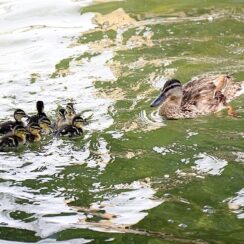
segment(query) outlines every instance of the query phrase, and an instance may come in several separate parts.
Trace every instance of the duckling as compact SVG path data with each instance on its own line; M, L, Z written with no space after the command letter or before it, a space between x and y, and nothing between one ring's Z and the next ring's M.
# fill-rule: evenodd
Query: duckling
M43 117L47 117L45 113L44 112L44 105L43 101L37 101L36 104L37 114L30 117L29 116L28 123L29 124L34 123L38 123L38 120Z
M57 119L55 125L56 129L60 128L64 125L67 124L66 117L66 110L64 108L60 108L62 109L59 109L57 116Z
M4 122L1 124L0 125L0 133L2 134L6 134L12 131L15 126L18 125L24 126L24 122L23 124L22 119L29 116L21 109L16 109L14 112L14 117L15 121L10 121Z
M36 142L41 140L41 136L40 133L42 128L36 123L32 123L27 126L28 132L26 137L27 141Z
M73 119L76 115L76 113L74 109L74 104L72 103L67 103L66 108L66 112L65 116L67 124L72 124L72 121Z
M161 105L159 109L159 114L169 119L175 119L194 118L201 115L205 115L217 112L227 107L228 114L232 116L236 115L233 109L228 103L236 97L244 87L244 82L234 82L230 75L209 75L204 77L203 77L192 80L182 86L180 81L176 79L172 79L167 81L161 91L160 95L151 103L151 107L155 107Z
M47 134L51 131L49 130L53 128L50 120L46 117L43 117L39 119L38 122L39 125L43 133L44 132L46 134Z
M0 150L13 147L16 147L21 144L25 144L26 140L26 129L21 125L16 125L13 130L13 134L11 135L7 135L3 136L0 140Z
M72 121L72 124L70 125L64 125L58 129L55 133L56 136L68 136L70 137L77 136L83 133L82 127L84 123L84 119L83 118L79 116L75 116Z

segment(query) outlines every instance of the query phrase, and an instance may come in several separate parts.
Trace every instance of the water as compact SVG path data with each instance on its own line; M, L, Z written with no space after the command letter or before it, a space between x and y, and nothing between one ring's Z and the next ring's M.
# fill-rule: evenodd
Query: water
M76 110L89 120L89 125L84 128L84 137L72 139L63 139L46 136L42 142L20 147L16 150L0 153L0 235L1 243L37 242L42 243L68 243L111 242L115 243L208 242L240 242L244 240L243 225L243 95L232 103L242 117L238 119L227 117L225 110L217 114L192 120L176 121L167 121L148 106L168 78L176 75L184 82L197 75L209 73L231 72L237 80L244 80L243 63L243 2L216 4L215 10L210 10L211 1L198 5L199 13L196 9L196 4L189 1L175 5L154 1L138 5L138 0L91 5L91 1L85 0L78 1L64 0L35 2L31 0L0 1L0 39L1 103L0 118L9 119L16 107L24 109L29 114L35 113L35 102L40 99L45 102L45 111L53 120L58 108L71 101L75 103ZM108 16L101 30L99 24L92 21L96 11L107 14L120 7L124 8ZM132 20L125 12L131 13ZM233 11L230 17L229 8Z

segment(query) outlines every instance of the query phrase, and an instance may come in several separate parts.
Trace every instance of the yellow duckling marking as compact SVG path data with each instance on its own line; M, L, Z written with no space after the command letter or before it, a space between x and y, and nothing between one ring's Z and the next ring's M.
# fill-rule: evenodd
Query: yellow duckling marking
M41 140L40 129L39 127L39 129L35 128L31 128L29 129L30 133L34 136L34 141L37 142Z
M68 124L72 124L72 121L75 116L76 116L76 112L75 112L73 103L68 103L66 106L66 115L65 113L66 123Z
M52 127L51 122L47 117L44 117L40 118L38 122L40 127L43 132L47 134L48 133L50 132L50 128Z
M19 132L19 131L15 133L16 136L20 138L22 143L25 144L26 142L26 134L23 132Z

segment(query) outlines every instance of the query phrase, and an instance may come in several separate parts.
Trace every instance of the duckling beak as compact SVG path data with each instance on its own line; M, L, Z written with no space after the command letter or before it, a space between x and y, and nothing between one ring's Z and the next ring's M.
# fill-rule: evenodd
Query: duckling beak
M152 107L156 107L160 105L164 102L166 98L165 93L160 93L160 95L152 102L150 106Z

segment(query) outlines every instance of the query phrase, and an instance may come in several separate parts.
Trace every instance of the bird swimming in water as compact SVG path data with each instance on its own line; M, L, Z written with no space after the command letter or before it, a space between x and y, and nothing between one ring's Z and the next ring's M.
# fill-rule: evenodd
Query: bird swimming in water
M25 144L26 140L26 129L21 125L16 125L13 130L12 134L3 136L4 137L0 138L0 150L3 150L7 148L11 148L19 146L21 144Z
M77 115L76 114L74 107L74 104L72 103L67 103L66 107L66 111L65 116L67 125L68 124L72 124L72 122L73 118Z
M30 117L29 116L28 123L29 124L34 123L38 123L38 120L43 117L47 117L45 113L44 112L44 102L42 101L37 101L36 104L37 114Z
M34 142L40 141L41 140L41 136L40 133L42 128L38 125L40 124L34 123L29 124L27 127L27 131L28 129L26 137L27 141Z
M194 79L190 81L182 86L181 82L176 79L171 79L166 82L161 91L159 96L151 103L151 107L160 106L159 110L159 114L169 119L175 119L194 118L198 116L205 115L217 112L227 107L228 114L232 116L236 116L237 115L229 104L229 102L239 95L244 87L244 82L234 82L231 76L227 75L209 75L204 77Z
M62 126L55 132L55 136L67 136L71 137L81 135L83 132L82 128L84 124L84 119L80 116L75 116L72 121L72 124L67 124Z
M66 124L67 124L66 117L66 110L63 108L62 108L58 110L57 117L55 124L55 128L57 129L61 127Z
M14 119L15 119L14 121L10 121L4 122L0 124L0 133L2 134L6 134L12 131L15 126L18 125L24 126L24 123L22 121L23 118L28 118L28 115L21 109L16 109L14 112Z
M50 119L49 119L46 117L42 117L38 120L38 124L41 128L42 133L47 134L49 133L52 128L53 130L53 127L51 123Z

